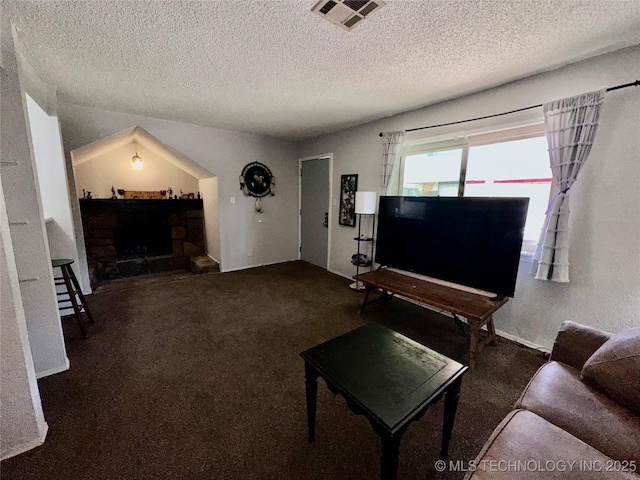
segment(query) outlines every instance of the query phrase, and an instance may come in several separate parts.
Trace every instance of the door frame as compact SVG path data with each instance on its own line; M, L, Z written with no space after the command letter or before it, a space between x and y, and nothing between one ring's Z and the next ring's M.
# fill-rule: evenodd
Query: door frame
M313 160L321 160L328 159L329 163L329 201L327 206L328 216L327 249L327 271L331 271L330 267L331 247L333 216L332 208L333 186L333 153L328 153L328 154L308 156L308 157L299 158L298 163L298 184L299 182L298 209L298 260L301 260L301 217L302 183L301 179L302 167L302 162Z

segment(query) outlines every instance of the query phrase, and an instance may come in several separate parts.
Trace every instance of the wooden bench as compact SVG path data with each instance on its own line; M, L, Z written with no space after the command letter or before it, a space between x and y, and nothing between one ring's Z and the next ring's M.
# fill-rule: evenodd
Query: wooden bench
M458 326L465 332L459 316L465 317L470 327L470 338L469 357L470 367L475 369L478 359L478 354L486 344L495 345L497 340L492 314L508 301L508 297L500 297L496 299L427 281L386 269L380 269L357 275L352 278L364 284L366 292L358 313L363 313L365 306L376 301L389 299L395 294L411 299L432 307L451 313ZM378 289L382 290L382 298L369 301L369 293ZM486 325L486 330L481 329Z

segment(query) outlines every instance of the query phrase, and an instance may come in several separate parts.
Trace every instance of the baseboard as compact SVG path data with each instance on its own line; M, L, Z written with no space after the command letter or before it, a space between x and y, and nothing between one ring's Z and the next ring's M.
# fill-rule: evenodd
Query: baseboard
M221 272L226 273L243 270L254 268L256 268L262 266L261 264L254 264L252 265L244 266L240 267L236 267L227 269L221 269Z
M221 272L226 273L243 270L273 265L295 261L298 261L298 258L293 258L295 259L277 261L265 263L249 265L250 266L244 266L221 270Z
M212 255L206 254L208 257L217 263L220 264L220 261L211 256Z
M17 446L9 450L10 451L0 453L0 461L3 461L7 459L26 452L43 444L45 440L46 436L48 432L48 425L45 421L43 427L40 437L35 440L19 446Z
M501 337L518 344L529 348L544 352L550 352L549 348L536 344L504 331L496 329L496 334ZM421 307L449 317L453 318L450 313L424 304L409 298L404 297L400 295L395 295L395 297ZM464 317L459 317L464 323L468 323Z
M68 357L65 357L65 361L64 365L47 370L41 372L37 372L36 374L36 378L38 379L42 378L59 373L69 370L70 366L70 363Z
M337 275L350 280L353 280L353 276L349 276L342 273L338 271L330 269L326 269L331 273Z
M298 261L297 257L293 259L290 259L281 261L277 261L273 262L265 263L259 266L267 266L274 265L278 264L291 262L296 261Z
M544 352L550 352L550 349L526 340L519 337L500 330L496 330L497 335L520 345L537 350Z

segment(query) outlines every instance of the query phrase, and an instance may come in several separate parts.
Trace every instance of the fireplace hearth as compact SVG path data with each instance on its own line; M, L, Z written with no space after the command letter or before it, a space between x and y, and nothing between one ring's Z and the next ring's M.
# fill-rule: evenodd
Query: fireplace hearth
M204 254L204 233L202 200L81 199L80 203L85 242L89 263L95 266L97 280L118 278L122 277L175 270L190 269L190 258Z

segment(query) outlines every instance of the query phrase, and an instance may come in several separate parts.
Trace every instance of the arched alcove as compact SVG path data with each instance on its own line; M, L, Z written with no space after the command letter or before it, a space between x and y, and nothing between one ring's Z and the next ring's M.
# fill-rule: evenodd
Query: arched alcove
M90 270L96 270L100 276L107 278L188 268L190 258L205 254L220 263L220 239L218 213L217 176L155 137L138 125L71 151L76 193L79 199L85 245ZM141 165L135 165L131 158L136 155L141 158ZM169 199L170 187L174 198Z

